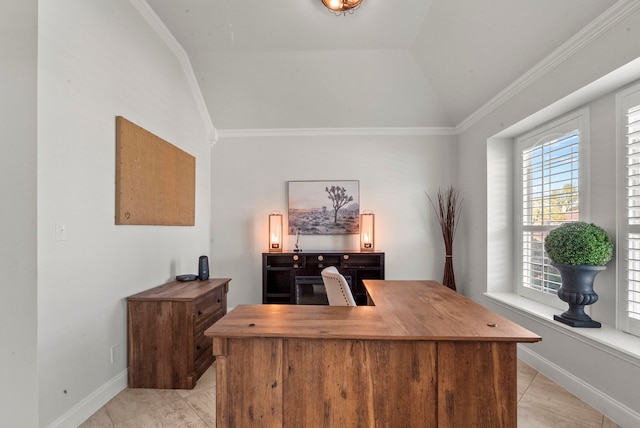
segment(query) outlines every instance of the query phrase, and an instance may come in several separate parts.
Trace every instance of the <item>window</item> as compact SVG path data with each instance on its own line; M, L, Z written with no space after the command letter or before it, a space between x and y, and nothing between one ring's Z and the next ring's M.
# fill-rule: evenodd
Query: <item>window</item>
M618 258L621 283L619 287L621 300L619 315L620 326L622 330L640 336L640 84L617 95L618 116L621 120L620 139L622 159L620 171L624 176L622 182L623 206L621 210L621 229L619 242L619 250L622 254Z
M549 231L561 224L580 220L584 205L584 200L581 189L586 189L584 172L586 135L587 111L583 110L575 114L561 119L517 138L516 163L520 168L515 168L516 178L516 204L518 217L516 239L516 247L519 251L518 271L519 294L550 305L558 306L562 303L556 296L560 283L560 277L558 271L550 265L550 261L544 251L544 240Z

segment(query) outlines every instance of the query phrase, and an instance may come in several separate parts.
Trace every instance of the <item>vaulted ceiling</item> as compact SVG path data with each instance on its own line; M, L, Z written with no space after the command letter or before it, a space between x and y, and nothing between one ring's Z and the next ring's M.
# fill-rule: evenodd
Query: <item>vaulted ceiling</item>
M352 14L336 17L318 0L146 0L187 53L214 125L219 130L240 129L379 127L455 127L612 6L617 0L363 0L362 6Z

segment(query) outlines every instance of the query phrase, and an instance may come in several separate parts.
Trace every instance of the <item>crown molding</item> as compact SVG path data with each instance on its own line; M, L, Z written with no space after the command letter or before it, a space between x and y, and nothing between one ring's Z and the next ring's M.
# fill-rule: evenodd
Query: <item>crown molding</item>
M579 51L624 19L640 8L640 0L620 0L596 19L584 27L577 33L519 78L474 112L454 128L459 135L523 90L530 86Z
M447 135L456 135L456 129L452 127L418 127L376 128L292 128L270 129L217 129L218 139L233 138L262 137L296 137L319 136L424 136Z
M208 139L210 144L215 144L217 140L217 134L207 107L200 89L194 72L187 54L184 49L155 12L149 5L146 0L128 0L132 5L140 14L143 18L165 43L178 59L181 65L186 79L206 130Z

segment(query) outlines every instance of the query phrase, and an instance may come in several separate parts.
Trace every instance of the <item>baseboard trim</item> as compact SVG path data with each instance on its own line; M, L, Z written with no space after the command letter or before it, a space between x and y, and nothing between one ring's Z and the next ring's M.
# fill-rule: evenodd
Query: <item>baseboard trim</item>
M82 423L96 412L115 396L127 387L128 383L128 371L126 369L100 387L72 408L66 412L51 424L46 428L76 428Z
M640 413L637 412L614 399L558 366L547 359L534 352L529 348L519 345L518 348L518 358L566 389L570 392L595 409L602 413L622 427L636 427L640 426Z

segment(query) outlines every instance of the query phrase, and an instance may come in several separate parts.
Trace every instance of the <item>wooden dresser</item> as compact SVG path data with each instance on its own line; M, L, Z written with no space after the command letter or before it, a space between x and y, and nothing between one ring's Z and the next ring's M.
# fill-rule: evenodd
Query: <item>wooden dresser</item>
M211 339L204 336L204 331L225 315L227 310L227 295L230 278L213 278L205 281L172 282L150 289L127 298L128 314L128 384L130 388L152 388L193 389L197 380L214 361Z

